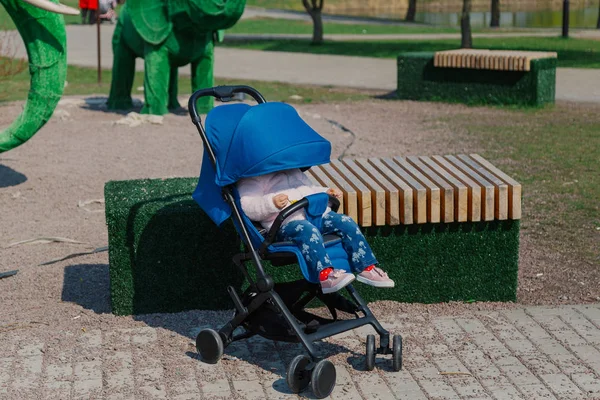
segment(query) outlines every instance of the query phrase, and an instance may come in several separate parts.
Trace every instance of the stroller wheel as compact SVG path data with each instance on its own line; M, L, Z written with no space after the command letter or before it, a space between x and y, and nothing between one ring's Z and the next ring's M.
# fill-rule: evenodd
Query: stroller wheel
M375 363L376 351L375 336L371 334L367 335L366 350L366 369L367 371L371 371L375 368Z
M224 351L224 347L222 339L219 334L219 333L212 329L203 329L198 335L196 339L196 348L203 361L209 364L216 364L222 356Z
M394 371L400 371L402 368L402 337L399 335L393 335L392 360L392 366Z
M335 387L336 379L336 372L335 367L331 361L327 360L320 360L315 366L312 372L311 379L311 385L313 393L317 399L321 399L329 396Z
M287 372L286 380L288 385L290 389L293 393L299 393L303 390L309 385L311 378L311 373L306 368L310 362L310 358L304 355L297 355L292 361L288 367Z

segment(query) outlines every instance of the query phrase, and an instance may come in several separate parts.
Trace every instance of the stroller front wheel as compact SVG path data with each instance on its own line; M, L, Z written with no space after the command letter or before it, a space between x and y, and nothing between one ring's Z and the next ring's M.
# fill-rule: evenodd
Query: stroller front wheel
M366 350L366 355L365 359L366 365L366 370L371 371L374 369L375 365L376 351L375 336L371 334L367 335Z
M290 389L293 393L299 393L303 390L309 385L311 378L311 374L307 367L311 361L309 357L305 355L297 355L292 361L288 367L287 371L286 380L288 385Z
M328 360L320 360L315 366L312 372L311 379L311 387L316 398L321 399L330 395L334 388L336 383L336 372L334 364Z
M222 339L218 332L212 329L203 329L198 335L196 339L196 348L203 361L209 364L216 364L221 358L224 352L224 347Z

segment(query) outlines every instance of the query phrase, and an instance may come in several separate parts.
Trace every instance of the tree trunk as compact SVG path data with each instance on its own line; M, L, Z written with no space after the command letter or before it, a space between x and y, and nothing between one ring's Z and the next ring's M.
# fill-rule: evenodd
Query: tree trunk
M490 27L499 27L500 25L500 0L491 0L491 20Z
M322 16L323 0L311 0L311 5L308 0L302 0L304 6L307 12L310 16L313 22L313 35L311 44L318 45L323 43L323 27Z
M415 20L416 10L416 6L417 0L409 0L408 8L405 20L409 22L414 22Z
M597 23L597 29L600 29L600 1L599 3L599 13Z
M470 20L471 0L463 0L463 6L461 18L461 48L472 48L472 38Z

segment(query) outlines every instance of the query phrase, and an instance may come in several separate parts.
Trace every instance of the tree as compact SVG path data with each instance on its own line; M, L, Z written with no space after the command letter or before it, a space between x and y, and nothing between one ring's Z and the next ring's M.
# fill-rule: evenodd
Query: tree
M597 23L597 29L600 29L600 2L599 4L599 13Z
M461 18L461 48L472 48L472 38L470 20L471 0L463 0L463 6Z
M405 19L406 21L413 22L415 21L416 10L416 6L417 0L409 0L408 8Z
M500 23L500 0L491 0L491 18L490 27L499 27Z
M322 14L323 4L324 0L309 0L302 0L303 5L310 16L313 22L313 31L312 44L323 44L323 29Z

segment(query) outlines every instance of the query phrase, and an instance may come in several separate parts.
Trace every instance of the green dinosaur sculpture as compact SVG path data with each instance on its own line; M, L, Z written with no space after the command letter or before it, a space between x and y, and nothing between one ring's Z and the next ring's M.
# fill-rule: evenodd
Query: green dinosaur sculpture
M214 45L213 38L215 31L226 29L234 25L241 16L245 5L245 0L128 0L120 12L119 18L113 37L113 73L108 104L108 109L127 109L132 107L131 91L135 72L135 60L138 56L144 59L144 89L145 101L141 113L162 115L180 106L177 100L177 89L178 67L191 63L192 90L213 86ZM198 110L205 112L213 107L213 97L205 97L198 102Z
M66 34L64 20L61 14L79 15L79 11L55 2L57 0L0 0L0 4L4 7L14 22L24 42L28 56L29 70L31 77L29 94L23 111L11 125L0 133L0 153L10 150L24 143L39 131L50 118L63 93L67 67L66 56Z

